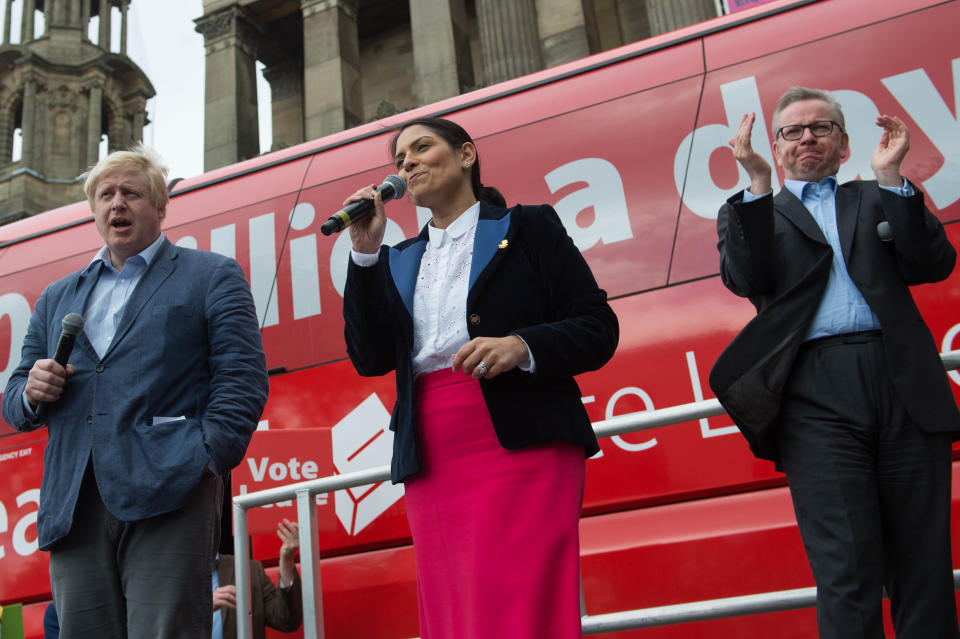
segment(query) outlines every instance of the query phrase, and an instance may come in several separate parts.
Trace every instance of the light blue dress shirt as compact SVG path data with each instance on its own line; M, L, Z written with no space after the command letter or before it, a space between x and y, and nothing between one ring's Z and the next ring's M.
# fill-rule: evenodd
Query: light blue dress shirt
M817 182L807 182L787 179L783 185L800 200L816 222L834 251L828 282L821 301L805 336L805 340L847 333L880 329L880 322L850 277L846 267L838 233L836 206L837 180L835 176L829 176ZM913 187L905 179L902 187L879 186L905 197L914 195ZM743 197L745 204L765 196L757 196L746 190Z
M153 243L138 254L127 259L119 272L111 263L107 245L101 249L84 271L89 274L99 269L97 282L86 304L84 315L85 321L83 330L99 356L103 357L109 348L121 319L127 302L165 239L162 233Z

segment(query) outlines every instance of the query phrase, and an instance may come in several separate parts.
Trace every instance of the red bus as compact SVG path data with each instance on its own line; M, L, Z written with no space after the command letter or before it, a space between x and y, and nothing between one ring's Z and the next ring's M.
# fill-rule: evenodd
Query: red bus
M360 379L345 356L340 298L349 248L348 234L327 238L318 229L348 194L391 173L387 129L410 117L437 113L459 121L476 138L484 163L484 182L499 187L509 203L552 203L611 299L623 331L618 352L605 368L578 378L592 420L711 398L705 377L718 354L754 313L751 304L726 292L719 279L714 215L724 199L749 183L726 145L744 112L755 111L760 122L753 144L772 162L769 123L778 96L792 84L831 89L843 105L851 139L851 158L840 168L840 181L873 176L868 163L881 131L872 123L879 112L899 115L913 134L903 172L922 187L955 246L960 239L960 0L780 0L550 69L175 183L163 231L172 242L234 256L246 270L258 308L271 376L271 396L247 457L232 473L235 493L388 464L391 435L386 429L395 394L393 378ZM586 609L593 614L813 585L783 478L769 462L756 461L725 415L602 440L602 452L589 462L582 524L582 570ZM418 635L413 557L400 486L384 484L317 497L325 629L328 638L408 638ZM15 368L32 307L46 284L86 265L101 244L85 202L0 227L0 382ZM46 554L37 551L35 522L46 432L16 433L2 425L0 450L0 603L23 602L28 637L40 637L40 617L50 597ZM618 633L624 637L730 638L748 636L815 637L813 609ZM917 287L913 293L943 351L960 348L960 268L946 282ZM295 517L292 504L252 510L250 525L255 557L275 565L279 544L272 532L278 516ZM406 200L388 204L388 244L415 234L428 217ZM960 398L960 372L948 373ZM956 466L954 494L960 497L960 466Z

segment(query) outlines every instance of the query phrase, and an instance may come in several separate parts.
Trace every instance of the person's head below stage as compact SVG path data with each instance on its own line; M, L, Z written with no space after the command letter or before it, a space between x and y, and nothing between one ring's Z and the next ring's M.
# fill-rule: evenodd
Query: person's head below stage
M403 124L391 140L390 149L398 173L406 181L408 193L416 205L432 209L435 226L442 229L477 200L502 207L506 206L504 198L495 188L483 185L480 176L480 159L475 145L469 134L459 124L440 118L429 117L412 120Z
M167 169L161 165L158 157L145 146L138 144L130 150L113 152L98 162L90 171L84 184L84 190L95 218L97 229L109 249L111 262L116 269L121 270L126 259L138 254L153 243L159 237L168 201L166 182Z
M817 182L822 179L836 174L841 164L849 155L849 142L841 106L828 91L794 86L780 97L772 118L772 131L774 139L774 153L777 164L782 168L787 179L810 182Z

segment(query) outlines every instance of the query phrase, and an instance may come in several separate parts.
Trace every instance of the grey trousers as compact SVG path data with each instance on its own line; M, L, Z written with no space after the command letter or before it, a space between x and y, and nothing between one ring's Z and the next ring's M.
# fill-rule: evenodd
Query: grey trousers
M210 639L212 623L212 572L218 539L222 483L219 477L206 473L185 505L176 511L134 522L119 521L108 512L101 500L91 467L88 466L77 503L73 525L69 534L50 550L50 574L54 599L59 617L61 639Z
M781 411L780 456L788 480L802 537L818 589L818 624L820 639L880 639L884 636L881 609L882 592L885 586L890 596L892 617L897 639L956 639L960 637L953 585L950 536L951 438L949 433L927 433L910 419L890 378L883 343L877 334L829 337L804 346L798 356Z

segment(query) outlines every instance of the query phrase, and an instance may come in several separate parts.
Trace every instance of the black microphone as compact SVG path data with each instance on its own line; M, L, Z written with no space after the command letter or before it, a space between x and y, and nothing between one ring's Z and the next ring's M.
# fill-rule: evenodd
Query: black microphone
M878 235L882 242L889 242L893 241L893 233L891 229L890 225L888 221L883 221L877 224L877 229Z
M70 313L63 318L62 323L62 330L53 359L60 365L65 367L74 346L76 335L83 329L84 323L83 317L77 313ZM35 412L35 421L39 423L46 421L49 404L40 401Z
M327 236L341 231L349 225L370 215L374 210L374 204L372 200L366 199L352 203L334 214L321 227L321 232ZM399 175L391 174L386 177L381 185L376 190L381 196L382 202L386 203L389 200L402 198L406 191L405 181Z

